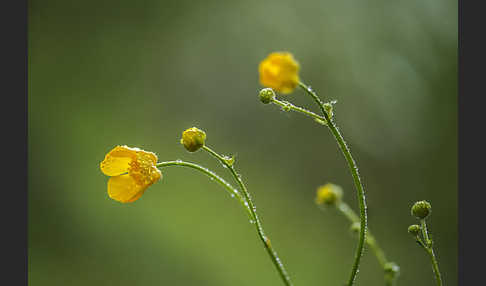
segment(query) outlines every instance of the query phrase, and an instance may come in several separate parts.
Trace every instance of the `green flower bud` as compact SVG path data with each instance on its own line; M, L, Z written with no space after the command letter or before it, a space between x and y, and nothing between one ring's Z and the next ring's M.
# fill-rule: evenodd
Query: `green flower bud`
M409 233L414 236L420 235L419 234L421 230L421 227L419 225L415 224L408 226L408 233Z
M181 144L183 144L186 149L190 152L194 152L198 150L202 147L204 146L205 142L206 136L205 132L195 127L193 127L186 130L182 133Z
M323 204L331 206L331 205L335 205L341 200L342 196L342 191L341 187L330 183L318 187L316 197L316 203L319 204Z
M413 217L414 216L419 219L423 219L427 217L431 212L431 204L424 200L423 201L419 201L414 204L411 209L411 213Z
M262 103L267 104L271 102L275 97L276 96L275 93L272 88L263 88L259 93L259 97Z

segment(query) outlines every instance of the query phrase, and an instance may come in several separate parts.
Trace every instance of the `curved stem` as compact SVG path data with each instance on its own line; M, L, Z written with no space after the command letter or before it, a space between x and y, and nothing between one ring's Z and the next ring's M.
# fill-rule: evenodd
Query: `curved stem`
M356 163L351 154L350 150L338 129L333 120L326 111L323 103L314 91L301 82L299 82L299 86L305 90L316 102L320 108L326 120L327 125L334 136L347 162L353 178L357 193L360 209L360 234L354 262L348 283L349 286L353 285L357 274L362 254L363 254L367 227L367 210L365 198L364 188L363 188Z
M229 162L228 159L220 155L207 146L203 146L202 148L219 160L222 164L228 168L235 179L239 185L242 192L245 198L250 211L252 215L253 221L255 225L257 233L272 261L277 269L279 274L283 281L285 285L291 286L292 284L290 277L285 269L284 265L279 258L276 252L271 245L270 240L265 234L263 230L262 224L256 212L256 208L246 187L243 182L241 178L237 173L232 163Z
M425 219L421 219L421 226L422 232L425 242L426 247L425 248L430 257L433 270L435 275L436 281L438 286L441 286L442 284L441 274L440 273L437 260L434 253L432 245L432 242L429 237L426 224Z
M245 199L241 195L239 191L233 187L223 179L213 172L199 165L193 163L177 160L175 161L171 161L161 162L156 164L157 167L180 166L187 167L194 169L203 173L220 184L229 192L232 197L236 197L244 208L245 208L249 216L252 217L252 212L251 212Z

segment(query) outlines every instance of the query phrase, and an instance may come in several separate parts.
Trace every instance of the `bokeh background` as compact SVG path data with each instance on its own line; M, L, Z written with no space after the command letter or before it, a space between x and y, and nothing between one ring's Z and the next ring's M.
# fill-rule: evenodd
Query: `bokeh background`
M257 95L260 88L257 64L272 51L291 51L301 64L300 76L326 100L336 99L335 117L357 160L367 194L370 228L390 258L402 267L398 285L434 285L434 278L428 258L407 233L407 226L417 221L409 215L412 202L425 199L432 203L433 213L428 220L444 281L449 285L457 284L457 1L391 1L379 0L357 1L253 1L154 1L71 1L31 0L29 15L29 228L28 269L29 285L282 285L278 275L241 206L218 185L191 169L171 167L163 170L164 177L133 204L121 204L109 199L106 190L107 179L98 168L106 153L117 145L135 146L158 153L160 161L180 159L205 165L231 181L225 169L203 152L189 153L178 143L182 130L196 125L206 131L208 144L221 153L238 155L236 165L253 196L266 231L296 285L340 285L348 279L357 241L344 217L332 210L321 211L313 204L316 187L329 181L342 186L348 203L358 211L354 187L344 159L329 131L301 114L283 112L274 106L260 104ZM383 285L383 274L373 254L366 250L357 280L357 285ZM299 90L282 98L317 111L311 99Z

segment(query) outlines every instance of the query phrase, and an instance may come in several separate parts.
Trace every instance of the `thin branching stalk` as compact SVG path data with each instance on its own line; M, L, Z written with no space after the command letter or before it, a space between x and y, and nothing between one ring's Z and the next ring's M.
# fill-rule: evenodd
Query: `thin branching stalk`
M428 254L431 260L432 267L435 275L436 281L438 286L442 286L442 280L438 265L437 259L436 259L434 251L433 252L432 242L429 237L425 219L420 220L421 224L421 228L423 237L425 241L425 246L423 243L424 248Z
M334 136L347 162L353 178L357 193L360 209L360 234L354 262L348 283L349 286L353 285L357 275L360 262L364 249L367 226L367 211L364 188L363 188L356 163L351 154L351 152L335 123L326 110L324 104L313 90L300 81L299 86L305 90L314 100L318 105L322 112L326 120L327 125Z
M285 110L286 109L302 113L319 121L325 123L325 117L319 115L313 112L301 107L295 105L291 103L286 101L282 101L272 97L271 102L272 102L280 106Z
M280 106L283 109L289 111L295 111L306 115L312 118L318 122L329 127L339 146L347 162L353 178L356 187L358 191L357 193L360 207L360 215L359 219L360 223L360 232L357 250L350 278L347 285L351 286L353 284L357 274L361 256L364 250L364 245L366 240L367 218L366 204L363 186L362 186L357 167L348 147L333 120L327 113L324 107L324 104L314 92L304 84L300 83L299 85L317 102L324 116L324 117L316 114L304 108L296 106L288 102L279 100L273 97L270 102Z
M243 194L252 215L252 221L255 225L257 233L273 263L277 269L280 276L285 285L291 286L292 284L290 277L287 272L282 262L273 248L270 242L270 240L265 234L262 225L261 221L256 212L256 208L247 189L242 180L240 176L236 171L233 165L233 160L222 156L205 145L202 148L213 156L221 162L225 167L229 169L231 173L237 182Z

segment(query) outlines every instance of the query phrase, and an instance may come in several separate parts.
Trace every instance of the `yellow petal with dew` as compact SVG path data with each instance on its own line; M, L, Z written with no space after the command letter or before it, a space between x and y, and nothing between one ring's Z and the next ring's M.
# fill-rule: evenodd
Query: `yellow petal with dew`
M125 175L111 177L108 182L108 195L113 199L122 203L132 202L136 200L141 197L141 196L145 191L149 185L139 185L134 178L127 174Z
M137 148L132 148L125 146L118 146L113 149L106 155L104 160L100 164L100 168L103 173L108 176L117 176L128 172L131 162L137 158L137 152L140 150Z

